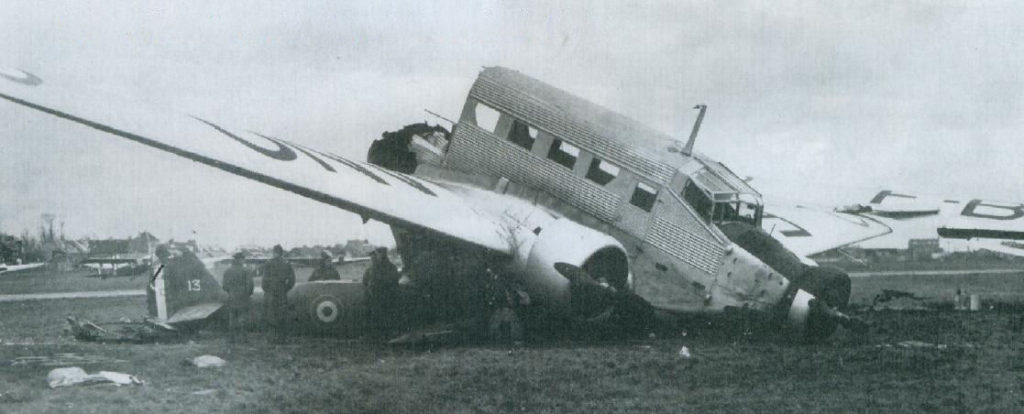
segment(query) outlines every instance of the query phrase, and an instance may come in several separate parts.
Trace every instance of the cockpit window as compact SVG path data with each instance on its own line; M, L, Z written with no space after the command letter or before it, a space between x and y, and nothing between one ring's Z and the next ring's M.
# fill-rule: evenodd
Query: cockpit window
M706 220L710 220L713 203L709 197L692 181L688 181L684 188L682 195L683 199L692 207L695 209L699 216Z
M763 210L758 198L742 193L719 192L715 194L715 201L693 181L688 181L683 190L682 194L683 200L696 210L699 215L706 221L717 223L730 222L743 222L755 225L760 225L760 221Z
M724 202L714 204L714 215L713 220L715 223L730 222L743 222L756 225L760 211L759 205L743 202Z

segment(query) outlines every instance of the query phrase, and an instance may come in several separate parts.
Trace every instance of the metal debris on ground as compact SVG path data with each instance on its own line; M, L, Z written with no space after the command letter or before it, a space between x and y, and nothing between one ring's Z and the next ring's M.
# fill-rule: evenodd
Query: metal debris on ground
M682 346L678 353L679 357L683 358L684 359L691 359L692 355L688 347L684 346Z
M105 328L85 319L79 319L73 316L68 316L67 320L72 334L77 340L82 341L108 343L147 343L177 338L180 334L174 327L154 320L148 319L138 322L120 322L112 324Z
M102 363L106 364L111 363L123 363L127 361L96 355L87 355L72 353L57 353L52 355L40 355L16 357L10 361L10 366L31 366L60 367L75 364L93 364Z
M909 349L941 349L939 350L946 349L948 346L945 344L936 344L913 340L904 341L897 343L897 346L902 348Z
M81 367L65 367L51 370L47 376L48 385L52 388L77 385L106 384L114 384L115 386L126 385L141 385L145 383L132 375L123 373L106 371L101 371L95 374L87 374Z
M222 367L226 365L228 362L216 356L210 355L203 355L191 359L186 361L187 363L195 366L199 368L207 368L214 367L212 368Z

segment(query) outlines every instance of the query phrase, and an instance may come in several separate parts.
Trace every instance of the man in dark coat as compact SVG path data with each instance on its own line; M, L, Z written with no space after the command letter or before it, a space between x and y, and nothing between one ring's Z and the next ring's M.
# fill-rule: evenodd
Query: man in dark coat
M332 258L328 252L324 251L321 254L321 259L318 266L314 271L308 280L308 281L331 280L341 280L340 275L337 271L332 260Z
M250 297L255 289L251 271L245 267L244 258L244 253L240 252L233 255L232 265L224 272L222 289L229 295L225 305L228 311L230 338L233 342L238 332L242 330L244 322L248 316L250 304Z
M273 250L273 258L262 266L261 270L262 278L262 287L265 293L264 308L264 316L269 328L280 336L282 325L288 313L287 302L287 294L295 284L295 276L292 267L284 258L284 249L279 245L274 245Z
M398 283L400 275L396 267L388 258L386 248L382 247L375 250L371 255L371 265L365 272L362 282L364 286L367 306L370 319L371 328L381 335L389 333L393 327L393 316L391 310L395 305L398 293Z

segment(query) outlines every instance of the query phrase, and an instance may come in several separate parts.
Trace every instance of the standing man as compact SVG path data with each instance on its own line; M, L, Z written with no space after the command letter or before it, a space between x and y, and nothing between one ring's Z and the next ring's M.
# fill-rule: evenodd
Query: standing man
M254 290L254 285L251 271L244 266L244 251L234 254L232 264L225 272L223 278L223 290L228 293L227 307L229 319L229 341L234 342L238 333L242 330L243 324L249 315L250 297Z
M307 281L332 280L341 280L340 275L337 271L333 263L331 255L326 251L321 251L321 259L317 267Z
M279 245L274 245L273 250L273 258L262 266L261 270L262 278L262 287L265 293L264 310L264 316L270 328L279 339L282 335L281 328L288 313L287 304L287 294L295 284L295 276L292 267L284 258L284 249Z
M371 327L378 335L382 336L390 333L394 320L391 309L394 308L398 292L398 282L400 275L395 265L391 263L387 255L387 248L381 247L371 253L371 266L364 272L363 282Z

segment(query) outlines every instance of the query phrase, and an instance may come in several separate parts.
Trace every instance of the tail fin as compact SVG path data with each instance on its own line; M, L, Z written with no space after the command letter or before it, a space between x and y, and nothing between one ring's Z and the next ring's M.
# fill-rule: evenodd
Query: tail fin
M171 260L154 272L153 282L147 292L151 297L149 309L149 315L170 323L201 319L205 318L217 310L223 302L225 295L220 285L200 260L193 255L188 255Z

